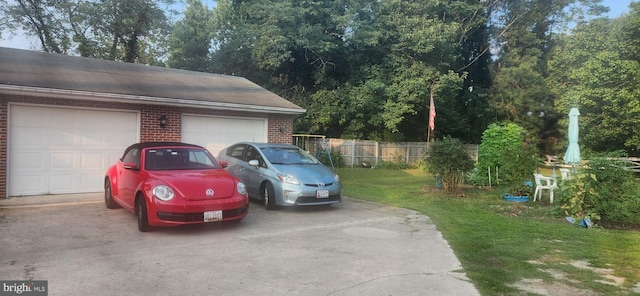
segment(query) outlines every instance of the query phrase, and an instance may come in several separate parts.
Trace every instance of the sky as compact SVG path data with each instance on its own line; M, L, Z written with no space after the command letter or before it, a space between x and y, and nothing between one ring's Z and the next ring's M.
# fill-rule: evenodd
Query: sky
M38 43L37 38L33 37L28 37L23 34L19 34L12 37L5 33L4 32L2 37L5 39L0 39L0 47L5 47L23 49L34 49L38 48ZM632 2L636 2L640 0L603 0L602 4L610 8L609 17L611 18L615 18L629 11L628 5ZM215 0L204 0L203 2L207 4L210 8L215 5Z

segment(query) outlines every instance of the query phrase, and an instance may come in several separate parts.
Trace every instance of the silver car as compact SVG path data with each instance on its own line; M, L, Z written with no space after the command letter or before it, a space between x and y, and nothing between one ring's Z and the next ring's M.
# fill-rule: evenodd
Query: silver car
M232 145L221 151L218 160L228 162L227 171L241 179L246 186L250 198L263 200L266 209L273 209L277 206L312 205L324 205L342 202L342 190L339 176L321 163L315 158L297 146L286 144L252 143L244 142Z

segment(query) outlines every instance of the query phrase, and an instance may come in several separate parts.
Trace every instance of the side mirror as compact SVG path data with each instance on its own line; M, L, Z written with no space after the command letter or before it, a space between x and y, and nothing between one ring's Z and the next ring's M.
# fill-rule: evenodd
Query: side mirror
M126 162L128 163L124 163L124 168L127 169L133 170L137 170L139 169L137 163L133 162Z
M255 160L251 160L247 163L251 166L258 167L259 165L259 161L254 159Z
M228 166L228 162L226 161L219 161L219 165L220 164L222 168L226 168Z

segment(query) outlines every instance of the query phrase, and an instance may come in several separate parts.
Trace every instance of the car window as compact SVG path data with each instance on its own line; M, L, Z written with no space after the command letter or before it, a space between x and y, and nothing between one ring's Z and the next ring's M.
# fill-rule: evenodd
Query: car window
M259 164L259 165L264 167L266 166L261 154L260 153L256 148L252 146L248 146L246 150L246 152L244 160L247 162L251 160L258 160Z
M145 170L189 170L212 169L222 168L221 167L210 154L207 150L196 148L184 147L186 148L155 148L146 150L145 163Z
M124 164L125 163L134 163L138 166L136 167L140 167L140 149L138 148L132 148L124 155L122 160Z
M243 160L243 156L246 145L235 145L237 146L233 146L228 149L227 150L226 154L231 157Z
M273 164L316 164L319 162L314 157L307 153L303 150L296 147L266 147L261 149L266 158Z

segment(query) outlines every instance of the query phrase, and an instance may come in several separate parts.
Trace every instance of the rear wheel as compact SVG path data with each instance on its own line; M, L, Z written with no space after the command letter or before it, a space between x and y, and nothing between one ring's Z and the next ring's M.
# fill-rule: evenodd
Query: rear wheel
M113 199L111 184L109 179L107 179L106 178L104 187L105 197L104 195L105 201L105 206L109 209L113 209L120 208L120 207Z
M273 210L276 208L275 197L275 192L273 187L271 183L267 183L263 186L262 195L264 201L265 209L269 210Z
M144 232L148 232L152 230L151 226L149 225L148 218L148 214L146 202L144 197L140 197L136 199L136 213L139 231Z

